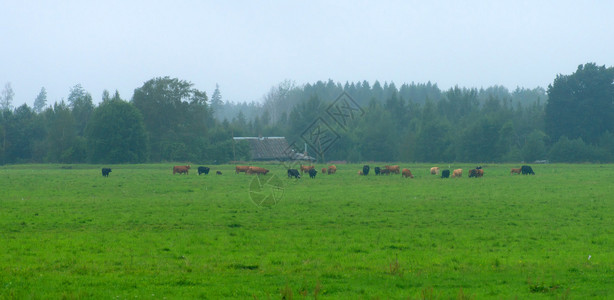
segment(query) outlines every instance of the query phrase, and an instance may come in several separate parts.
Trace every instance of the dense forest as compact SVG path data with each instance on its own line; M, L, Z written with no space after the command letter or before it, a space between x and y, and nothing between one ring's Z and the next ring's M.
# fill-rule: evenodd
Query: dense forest
M528 89L519 87L512 91L502 86L494 86L483 89L458 87L442 90L434 83L406 83L397 87L393 82L335 82L331 80L301 85L286 81L272 87L261 102L243 103L225 102L218 86L210 97L187 81L170 77L153 78L136 89L130 100L124 99L117 93L104 92L98 105L94 104L93 97L78 84L71 89L66 99L48 105L45 88L41 89L31 107L25 104L15 108L11 105L15 95L10 84L6 84L0 95L0 164L23 163L132 163L178 161L209 164L250 159L247 145L243 143L234 144L232 137L247 136L284 136L302 153L306 135L320 119L332 137L324 149L311 148L309 152L322 160L370 161L435 162L532 162L540 159L554 162L614 162L614 68L588 63L579 66L573 74L556 76L547 89L540 88ZM356 112L342 124L330 119L330 109L341 94L350 99Z

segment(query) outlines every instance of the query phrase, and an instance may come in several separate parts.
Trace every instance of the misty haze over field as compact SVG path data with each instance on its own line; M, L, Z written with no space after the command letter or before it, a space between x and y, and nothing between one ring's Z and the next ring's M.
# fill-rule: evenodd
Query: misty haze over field
M42 87L46 88L49 103L66 99L72 87L79 84L92 95L94 103L100 102L103 90L118 91L123 99L131 99L134 91L150 78L168 76L189 81L210 96L218 83L226 101L239 102L261 101L270 88L288 79L299 85L331 79L336 82L393 82L398 86L407 83L434 83L444 90L452 87L483 88L498 85L509 89L547 87L557 74L571 74L580 63L595 62L599 65L614 65L613 49L614 22L610 15L614 10L614 3L609 1L462 1L397 1L359 2L355 1L265 2L165 1L9 1L1 5L0 17L3 45L0 49L0 84L10 82L14 91L13 107L26 103L31 106Z

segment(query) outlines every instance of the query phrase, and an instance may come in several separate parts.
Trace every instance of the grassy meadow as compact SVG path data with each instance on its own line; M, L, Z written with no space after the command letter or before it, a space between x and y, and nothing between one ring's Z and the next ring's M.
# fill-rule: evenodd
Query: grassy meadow
M412 170L415 179L404 179L400 175L374 176L372 167L370 176L357 176L363 165L338 165L337 175L318 174L316 178L288 179L283 165L254 164L268 168L283 182L283 198L272 207L256 206L250 199L249 187L253 176L234 173L234 165L211 166L211 174L198 176L195 164L189 175L172 175L172 164L141 165L72 165L70 170L60 165L13 165L0 167L0 299L118 299L182 299L186 298L279 299L561 299L614 298L614 165L532 165L536 176L509 175L510 168L521 165L484 165L484 178L466 178L472 164L455 164L451 168L464 168L463 178L442 179L428 173L432 164L399 164ZM101 177L100 167L112 167L109 178Z

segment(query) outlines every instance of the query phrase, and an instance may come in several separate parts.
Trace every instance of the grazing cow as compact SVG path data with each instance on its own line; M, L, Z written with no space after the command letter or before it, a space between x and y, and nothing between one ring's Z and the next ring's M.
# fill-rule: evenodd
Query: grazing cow
M310 168L309 172L308 170L310 178L314 179L316 176L317 172L316 170L312 168L311 170Z
M473 169L469 171L469 178L473 177L477 178L482 177L484 173L483 170L484 169Z
M391 171L388 169L381 169L380 172L381 175L390 175Z
M450 170L446 170L448 169L444 170L443 170L441 174L441 178L449 178L450 176Z
M521 168L511 168L511 173L509 174L521 174Z
M300 165L300 169L301 173L309 172L309 170L314 169L314 166L306 166Z
M400 173L400 167L398 165L390 166L386 165L385 168L389 170L391 173L398 174Z
M249 168L249 166L236 166L236 174L240 174L238 173L242 172L246 173Z
M288 169L287 174L288 174L288 178L295 177L297 179L301 178L300 177L299 171L296 169Z
M337 169L335 165L331 165L330 167L329 165L328 171L328 175L335 174Z
M535 174L531 166L526 165L522 165L524 166L521 166L521 171L522 175L535 175Z
M452 178L453 177L454 178L458 177L462 177L462 169L457 169L453 170Z
M409 169L405 168L402 171L402 177L405 178L409 177L410 178L414 178L414 177Z
M438 175L440 168L438 167L433 167L430 169L430 173L433 175Z
M250 166L246 173L247 174L252 174L261 175L259 174L266 175L269 171L269 170L264 168L258 167Z
M362 176L363 175L364 175L363 171L359 170L358 173L358 175Z
M376 175L380 175L381 171L380 167L376 167L374 168L375 174Z
M208 174L210 170L210 168L209 167L199 166L198 169L198 175L201 175L203 172L205 175L209 175Z
M364 165L363 168L363 170L362 171L365 176L369 174L370 168L368 165Z
M218 170L217 172L216 170L216 175L222 175L222 172Z
M322 168L321 170L322 174L326 174L327 173L327 169L326 168Z
M102 168L102 176L104 177L108 177L110 172L112 172L111 168Z
M188 165L184 166L174 166L173 169L173 175L177 173L181 174L185 173L186 175L190 174L188 172L190 168L190 166Z

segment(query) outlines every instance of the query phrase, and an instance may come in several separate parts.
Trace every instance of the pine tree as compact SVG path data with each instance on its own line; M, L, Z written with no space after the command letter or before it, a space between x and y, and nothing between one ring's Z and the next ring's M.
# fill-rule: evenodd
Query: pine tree
M211 102L210 106L213 113L213 116L218 120L221 116L221 111L223 104L221 92L220 92L218 83L217 85L216 83L216 87L213 93L211 98Z
M47 93L45 88L43 87L42 86L41 90L36 98L34 102L33 109L36 113L41 113L46 105L47 99Z

